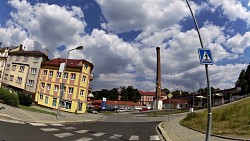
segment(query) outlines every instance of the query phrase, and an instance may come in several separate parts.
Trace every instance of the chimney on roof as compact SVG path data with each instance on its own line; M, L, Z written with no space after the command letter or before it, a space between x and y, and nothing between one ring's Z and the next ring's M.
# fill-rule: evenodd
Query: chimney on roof
M25 48L21 43L18 50L19 51L23 50L23 46Z
M47 57L49 52L49 51L50 50L46 49L45 48L44 53Z

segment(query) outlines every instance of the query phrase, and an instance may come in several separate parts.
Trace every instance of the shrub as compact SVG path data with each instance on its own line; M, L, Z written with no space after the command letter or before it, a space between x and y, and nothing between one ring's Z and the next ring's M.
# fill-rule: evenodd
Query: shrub
M8 105L14 106L17 107L19 100L18 102L18 97L14 94L9 92L9 90L5 89L0 89L0 100L4 101L2 102Z
M32 99L29 95L20 93L18 95L19 102L21 105L28 106L28 107L32 104L33 100Z

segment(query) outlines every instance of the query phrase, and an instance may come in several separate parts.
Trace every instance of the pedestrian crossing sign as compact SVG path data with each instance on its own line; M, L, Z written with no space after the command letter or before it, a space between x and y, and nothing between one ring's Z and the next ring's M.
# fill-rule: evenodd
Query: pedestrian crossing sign
M205 48L207 49L199 48L198 49L199 56L200 62L200 64L206 65L205 64L209 65L213 65L214 63L211 53L210 49Z

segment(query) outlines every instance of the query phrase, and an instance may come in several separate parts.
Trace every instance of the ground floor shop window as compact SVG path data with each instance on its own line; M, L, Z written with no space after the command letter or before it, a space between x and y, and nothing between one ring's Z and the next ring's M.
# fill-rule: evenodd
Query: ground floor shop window
M71 109L71 106L72 102L70 101L65 101L67 100L63 101L62 102L62 106L67 109Z
M55 107L56 107L57 102L57 98L53 98L52 106Z
M82 111L82 103L79 103L78 108L79 111Z
M45 96L45 104L48 104L48 96Z

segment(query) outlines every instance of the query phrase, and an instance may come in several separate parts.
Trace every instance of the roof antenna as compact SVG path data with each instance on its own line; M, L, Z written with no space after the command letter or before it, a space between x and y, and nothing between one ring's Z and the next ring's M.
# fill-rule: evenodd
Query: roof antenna
M26 39L22 49L25 50L27 41Z

